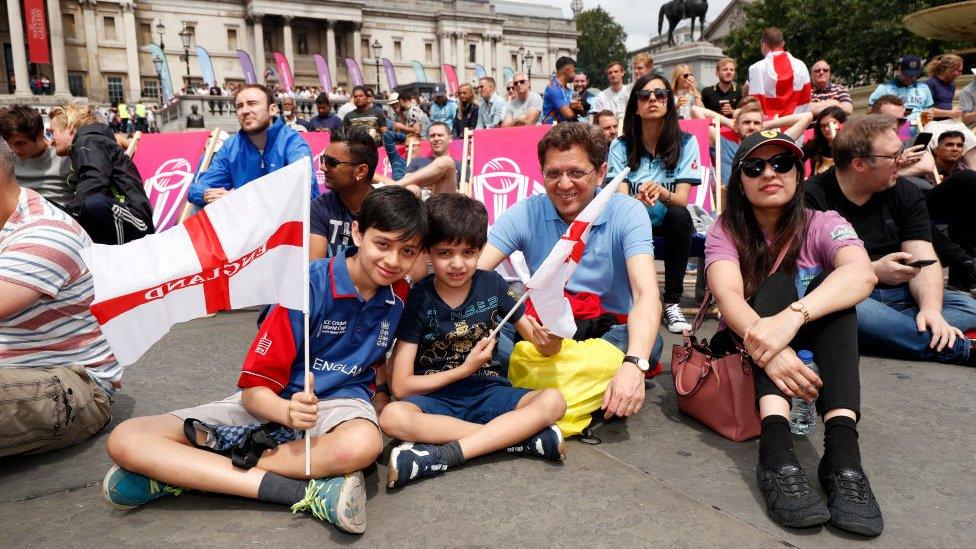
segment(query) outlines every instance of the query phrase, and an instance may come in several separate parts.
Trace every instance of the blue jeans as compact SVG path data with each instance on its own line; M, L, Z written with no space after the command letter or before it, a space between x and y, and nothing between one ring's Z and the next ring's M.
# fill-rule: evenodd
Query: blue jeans
M971 346L970 340L964 337L956 339L955 344L940 351L929 348L932 336L930 332L920 333L916 326L917 305L907 285L895 288L879 288L874 290L869 297L856 306L860 347L867 353L908 360L935 361L943 363L965 363L969 357ZM950 325L965 332L976 327L976 301L971 296L952 290L945 290L942 315Z
M499 333L497 346L498 358L502 364L507 366L514 348L514 340L516 332L512 323L506 323ZM628 347L628 330L626 324L616 324L601 337L626 354ZM655 342L650 355L648 359L652 370L660 359L664 344L661 334L656 334Z

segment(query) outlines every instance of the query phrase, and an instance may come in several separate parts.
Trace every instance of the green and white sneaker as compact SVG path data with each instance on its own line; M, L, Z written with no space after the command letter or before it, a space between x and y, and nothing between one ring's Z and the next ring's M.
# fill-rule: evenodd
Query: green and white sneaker
M333 524L342 531L355 534L363 534L366 526L366 497L364 479L361 471L349 475L310 480L304 498L291 507L293 513L308 511L316 518Z
M124 469L114 464L104 477L103 484L103 497L107 504L117 509L126 510L132 509L163 497L180 495L184 492L184 488L172 486Z

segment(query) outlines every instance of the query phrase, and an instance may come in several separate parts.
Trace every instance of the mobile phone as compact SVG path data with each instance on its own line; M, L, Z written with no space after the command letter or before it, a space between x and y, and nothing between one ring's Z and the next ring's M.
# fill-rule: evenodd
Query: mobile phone
M903 264L910 267L914 267L919 268L924 267L935 264L938 261L935 259L921 259L908 262L904 262Z
M920 132L916 137L913 143L913 146L917 146L920 145L924 146L928 146L933 136L932 132Z

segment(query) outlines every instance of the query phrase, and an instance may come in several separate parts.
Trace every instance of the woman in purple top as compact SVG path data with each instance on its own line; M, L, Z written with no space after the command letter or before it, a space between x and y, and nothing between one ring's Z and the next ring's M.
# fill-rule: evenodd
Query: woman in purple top
M956 54L944 54L933 59L926 68L931 76L924 82L930 89L933 99L932 115L934 120L939 120L951 118L958 120L962 115L962 109L953 109L953 101L955 93L955 87L954 80L963 73L963 59Z
M829 521L839 528L864 535L878 536L883 528L883 518L861 465L856 426L860 415L856 304L868 296L877 280L865 250L851 225L835 212L814 212L803 207L803 153L789 136L770 129L744 138L734 159L728 190L728 206L706 238L706 272L708 284L717 300L724 325L712 340L712 349L721 353L745 349L758 367L753 369L762 428L757 478L769 515L780 525L806 528ZM788 418L793 397L809 401L816 398L816 409L824 418L825 449L817 474L829 501L827 505L813 489L794 454ZM797 350L812 349L820 375L799 360ZM784 259L774 274L769 274L780 251L786 249Z

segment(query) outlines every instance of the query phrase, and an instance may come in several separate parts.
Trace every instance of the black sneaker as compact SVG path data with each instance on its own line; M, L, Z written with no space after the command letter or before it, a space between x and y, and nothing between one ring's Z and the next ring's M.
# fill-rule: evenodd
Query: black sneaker
M821 469L818 473L819 480L826 493L830 514L830 521L835 527L850 532L873 537L881 534L884 526L882 514L872 491L867 477L863 471L851 468L846 468L828 472Z
M777 523L783 526L799 528L819 525L828 521L831 517L827 507L822 499L811 487L803 470L797 465L787 464L774 471L766 468L760 462L757 466L757 480L765 501L768 514Z

